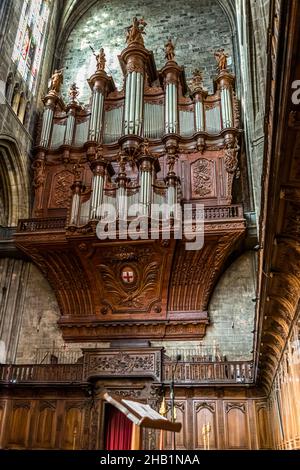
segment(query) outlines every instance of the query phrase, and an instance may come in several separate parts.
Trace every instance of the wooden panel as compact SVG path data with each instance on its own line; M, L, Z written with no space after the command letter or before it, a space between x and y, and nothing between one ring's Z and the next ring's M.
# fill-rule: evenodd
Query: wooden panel
M225 423L226 427L225 434L225 447L228 449L250 449L248 422L248 410L246 402L242 402L232 403L225 403Z
M218 449L217 438L217 433L216 410L216 402L206 402L195 400L193 403L193 444L192 442L193 449L204 449L204 441L202 431L204 425L210 424L209 447L211 449Z
M28 439L30 420L30 409L31 407L30 402L20 402L22 403L14 402L9 421L7 445L11 448L26 448Z
M260 449L266 449L270 448L269 436L268 421L268 412L266 404L258 403L256 404L257 422L257 429L258 441L258 445Z
M67 404L66 406L64 418L64 430L62 434L62 438L61 449L76 449L80 448L80 440L81 432L83 421L83 412L81 408L80 404Z
M186 413L187 407L187 403L184 399L184 401L176 401L175 405L176 411L176 422L182 423L182 427L180 433L175 433L176 449L179 450L186 450L189 448L188 443L188 438L187 411ZM165 438L164 449L172 449L172 432L165 432L164 434ZM171 419L171 413L169 408L168 416L167 414L168 419Z
M40 402L35 418L36 423L33 444L34 442L34 447L47 449L55 447L55 439L56 417L56 402L53 403L49 402Z

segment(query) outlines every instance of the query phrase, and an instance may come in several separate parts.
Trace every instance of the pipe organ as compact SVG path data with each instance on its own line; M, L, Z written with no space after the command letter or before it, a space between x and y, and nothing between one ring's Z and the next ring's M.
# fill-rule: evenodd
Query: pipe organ
M209 320L207 309L209 299L224 262L245 235L245 225L242 206L233 202L233 186L239 163L239 126L238 103L234 93L234 77L228 69L225 54L219 56L213 95L203 87L202 74L198 69L187 82L183 65L176 63L175 48L170 39L165 46L165 64L161 70L157 70L153 53L145 48L143 35L144 21L134 18L131 26L127 28L126 47L118 56L124 77L124 87L119 91L105 69L106 60L103 48L96 55L95 71L88 80L91 91L90 102L84 105L78 101L79 91L75 84L71 84L67 103L61 96L62 71L56 70L51 79L51 85L43 101L45 106L33 163L35 198L32 219L21 221L16 238L18 247L30 255L48 278L56 294L62 315L59 323L65 340L75 341L102 340L106 338L191 339L204 337ZM200 203L203 217L204 248L186 248L185 244L199 233L195 221ZM187 214L188 222L186 231L182 214ZM142 226L149 238L141 235ZM171 222L167 231L165 221Z

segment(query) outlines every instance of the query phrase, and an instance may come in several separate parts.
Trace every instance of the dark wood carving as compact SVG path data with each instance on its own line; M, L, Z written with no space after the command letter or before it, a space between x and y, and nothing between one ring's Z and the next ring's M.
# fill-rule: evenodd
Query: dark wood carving
M87 379L94 377L151 377L159 381L161 380L161 349L149 349L144 352L140 350L139 351L129 350L130 351L114 350L111 349L107 351L93 350L84 350L84 376Z

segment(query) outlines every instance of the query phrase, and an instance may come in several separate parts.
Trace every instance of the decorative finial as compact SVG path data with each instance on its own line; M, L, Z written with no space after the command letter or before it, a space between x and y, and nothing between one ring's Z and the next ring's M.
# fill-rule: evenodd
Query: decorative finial
M78 163L75 163L73 167L73 173L75 177L75 181L80 181L81 179L82 174L81 171L84 167Z
M69 95L71 99L72 102L75 102L77 97L78 97L79 93L79 88L77 87L75 82L70 86L69 91Z
M126 177L126 167L127 159L126 155L123 152L119 152L118 155L118 159L120 171L119 175L125 175Z
M173 43L171 38L168 38L168 40L166 44L165 45L165 57L167 60L168 61L174 61L175 55L175 46Z
M126 41L128 45L129 45L134 42L140 43L140 44L144 45L143 34L146 34L144 30L147 24L144 19L145 18L142 18L138 20L137 17L134 17L131 25L126 28L127 32L126 33Z
M60 92L61 85L63 82L63 76L62 69L58 70L56 68L53 74L50 79L49 91L52 91L59 95Z
M104 159L103 152L103 146L100 144L99 144L96 149L95 154L96 160L102 160Z
M219 72L227 70L227 59L229 56L228 54L224 52L224 49L218 49L214 54L215 57L218 65L218 70Z
M198 89L203 89L203 75L202 71L199 70L201 69L195 69L193 72L193 76L190 82L190 85L193 92Z

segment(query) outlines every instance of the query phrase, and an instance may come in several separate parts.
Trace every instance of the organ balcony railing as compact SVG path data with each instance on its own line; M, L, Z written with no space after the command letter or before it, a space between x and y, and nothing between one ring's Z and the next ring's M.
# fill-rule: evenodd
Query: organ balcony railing
M18 231L20 233L41 232L50 231L64 231L67 225L67 217L47 217L45 218L39 218L21 219L19 220ZM211 222L215 221L217 222L230 220L229 221L239 220L243 219L243 208L239 205L232 205L230 206L208 207L204 207L203 211L204 213L204 221ZM86 216L81 216L78 223L85 225L90 220L88 215Z
M253 365L252 361L211 361L207 362L195 359L191 360L180 361L177 365L174 380L176 384L199 384L240 385L253 383ZM87 379L84 372L84 364L81 362L73 364L13 364L0 366L0 383L13 385L39 383L72 384L86 383ZM176 361L166 358L162 360L162 374L161 378L162 382L167 383L172 380L172 373ZM121 375L126 378L126 371ZM103 375L107 376L107 372Z

